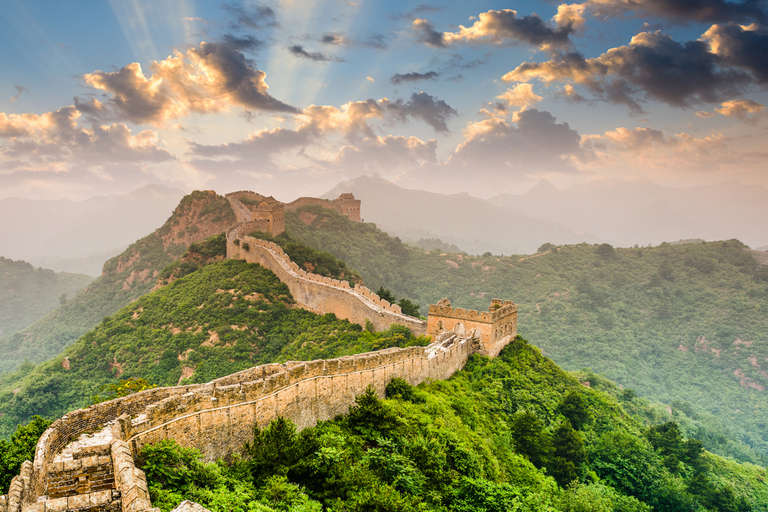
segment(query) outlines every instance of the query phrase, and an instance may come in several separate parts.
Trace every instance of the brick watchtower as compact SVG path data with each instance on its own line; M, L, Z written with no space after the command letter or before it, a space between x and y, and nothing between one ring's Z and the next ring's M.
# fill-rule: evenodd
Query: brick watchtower
M474 334L480 345L479 354L494 358L506 344L517 335L517 306L513 301L493 299L487 312L457 308L452 308L449 299L442 299L438 304L429 306L427 330L428 335L436 336L447 331L452 331L467 336Z

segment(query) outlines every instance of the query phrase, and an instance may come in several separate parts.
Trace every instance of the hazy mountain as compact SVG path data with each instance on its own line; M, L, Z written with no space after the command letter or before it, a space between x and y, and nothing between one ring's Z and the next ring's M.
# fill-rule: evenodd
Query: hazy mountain
M736 238L753 247L765 245L768 240L768 230L764 224L768 214L768 190L758 186L749 186L734 182L687 188L664 187L647 180L631 181L603 180L559 190L547 181L543 181L526 193L519 195L502 194L489 199L494 204L523 211L529 214L563 224L574 230L581 230L592 233L604 241L623 246L654 244L692 238L719 240Z
M235 222L235 215L226 199L212 191L195 191L182 199L170 215L162 226L131 244L125 251L104 263L102 274L74 297L24 329L11 335L0 337L0 372L14 369L26 360L32 363L41 362L60 353L63 349L100 322L104 316L112 314L127 304L150 292L157 282L160 271L181 255L189 245L213 235L221 233Z
M533 253L543 242L567 243L594 242L599 240L593 236L575 231L550 220L539 219L513 204L508 208L503 208L467 194L445 195L424 191L404 189L375 175L361 177L341 183L321 197L334 198L343 192L351 192L362 201L361 212L364 221L376 223L381 229L407 240L437 238L448 244L454 244L470 254L481 254L487 251L497 254L514 254Z
M0 255L14 259L21 259L53 270L85 273L94 276L100 275L104 261L121 252L131 243L152 231L164 222L184 194L181 190L159 185L149 185L124 195L95 197L79 202L67 200L34 200L10 198L0 200L0 218L5 219L0 225Z
M36 268L25 261L16 261L0 257L0 305L0 335L9 335L27 326L68 300L94 279L84 274L58 273L48 269Z

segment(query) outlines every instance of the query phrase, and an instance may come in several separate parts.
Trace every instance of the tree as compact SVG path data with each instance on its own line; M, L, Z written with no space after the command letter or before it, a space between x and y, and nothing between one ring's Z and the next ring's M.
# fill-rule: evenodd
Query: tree
M396 303L401 307L402 312L407 315L415 317L419 317L420 309L420 305L412 302L411 300L403 298Z
M544 429L543 423L533 411L524 410L515 414L512 419L512 432L515 443L515 448L517 452L527 457L536 467L540 468L545 465L545 460L550 451L551 442L547 433Z
M356 405L350 408L347 418L347 423L352 431L367 439L372 440L382 436L387 436L394 432L399 424L396 414L384 403L378 398L375 391L370 384L362 394L357 396L355 400Z
M19 425L11 438L10 442L4 440L0 440L0 494L6 494L13 478L18 475L22 464L26 460L32 460L34 457L36 445L40 437L52 422L36 415L32 419L27 425Z
M548 242L543 244L537 249L537 253L539 253L547 251L552 249L556 247L554 244Z
M572 426L569 420L565 419L555 430L552 437L553 452L549 463L547 467L548 471L558 482L561 486L565 487L571 482L578 479L581 467L586 459L586 454L584 448L584 443L581 436Z
M609 257L613 256L615 252L613 245L606 243L602 243L597 248L597 254L602 257Z
M382 285L376 293L381 299L386 300L391 304L396 303L396 299L389 289L385 289Z
M592 418L587 403L582 394L572 390L567 393L558 406L558 411L569 420L571 425L577 430L582 430L584 426L590 422Z

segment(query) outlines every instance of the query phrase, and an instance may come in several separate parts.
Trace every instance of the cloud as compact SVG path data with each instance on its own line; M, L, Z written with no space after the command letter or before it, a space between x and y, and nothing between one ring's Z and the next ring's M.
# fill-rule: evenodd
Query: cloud
M295 56L314 61L319 62L337 62L342 61L335 57L324 54L320 52L311 52L306 50L303 46L299 45L293 45L288 48L291 54Z
M29 92L25 87L18 85L14 85L14 89L15 88L17 92L14 96L10 98L10 101L15 102L23 92Z
M336 33L326 33L321 36L320 40L323 44L336 45L343 45L348 43L348 41L342 34Z
M135 123L151 123L160 124L169 119L183 116L191 112L201 113L221 111L231 106L237 106L250 110L280 112L298 112L295 108L269 96L264 72L255 68L252 60L246 58L240 51L244 44L256 44L248 38L226 42L203 42L197 47L190 48L185 55L178 51L163 61L154 61L150 67L153 74L146 77L139 63L132 63L114 72L96 71L83 76L87 85L110 94L109 104L115 111L118 119L126 119Z
M366 138L356 145L347 145L341 148L335 157L324 166L350 170L359 175L360 172L386 172L390 174L394 171L409 170L427 163L437 163L436 154L437 144L434 139L426 142L416 137L388 136L378 136Z
M424 73L413 72L402 74L398 73L390 77L390 82L395 85L400 85L404 83L415 82L426 80L434 80L440 75L435 71L431 71Z
M731 67L739 62L724 59L716 52L710 52L710 44L704 41L675 42L669 35L657 32L643 32L633 37L628 45L611 49L597 58L587 58L576 52L560 54L552 60L540 63L528 62L522 64L502 77L504 82L526 82L537 79L547 84L554 82L574 83L585 87L600 100L626 105L636 112L642 111L640 103L647 99L659 100L675 107L688 107L696 103L718 102L736 92L754 80L742 69ZM725 42L718 50L725 53L729 47L719 34L711 36Z
M161 146L158 133L152 130L142 130L135 133L123 123L104 124L90 123L81 124L86 119L75 105L42 114L0 115L0 178L5 194L27 194L34 190L42 190L49 194L92 193L96 190L119 192L153 182L165 181L166 173L179 165L174 156Z
M549 24L536 14L520 17L516 11L510 9L492 10L479 14L476 21L470 27L460 26L458 32L437 32L434 26L424 19L417 19L412 22L412 28L417 34L418 40L432 47L445 47L457 43L494 44L527 44L548 51L559 48L567 48L570 44L570 36L584 25L583 13L584 7L578 4L564 5L558 7L558 12Z
M715 112L728 117L735 117L742 121L754 123L760 117L764 116L766 110L765 106L752 100L743 99L731 100L722 103L721 108L716 108Z
M762 22L766 21L765 2L761 0L756 1L750 0L740 3L716 0L681 1L676 0L588 0L583 5L591 10L597 17L610 17L623 16L630 13L650 15L684 23L690 21L720 23L734 21L745 21L754 19Z
M557 123L555 117L548 112L535 109L528 109L516 113L513 119L515 125L500 117L491 115L482 120L472 123L464 130L465 140L459 144L448 160L449 167L470 171L487 176L537 175L550 172L569 173L575 172L570 160L583 156L579 134L566 123Z
M714 134L702 137L696 137L686 133L669 133L649 127L626 128L620 127L601 134L594 134L582 136L582 148L593 153L595 157L590 163L591 170L604 176L611 173L624 179L631 176L655 179L673 180L688 176L712 175L725 172L724 176L733 177L759 173L764 164L764 155L751 155L747 152L736 153L729 147L730 139L722 134Z
M709 44L712 53L717 56L722 64L740 68L750 73L755 82L762 85L768 85L768 28L754 23L748 26L743 26L731 24L727 25L714 25L703 34L701 39Z
M524 109L536 104L544 98L533 93L533 85L526 83L520 83L513 88L496 97L505 102L508 106L517 107Z
M454 109L443 100L439 100L424 92L419 92L411 95L410 99L406 102L399 100L391 102L385 99L382 103L390 114L402 121L409 117L421 119L428 124L437 132L448 132L447 122L450 117L457 115L457 111Z
M271 7L259 5L244 7L241 5L224 4L222 8L234 17L234 21L229 26L234 30L254 29L258 30L267 27L274 27L279 26L276 20L276 15L274 11Z
M441 48L447 46L443 33L436 31L433 25L426 20L417 18L412 23L412 28L416 34L417 41L421 42L431 47Z
M248 36L238 37L231 34L225 34L222 38L222 43L236 50L247 50L254 51L263 49L266 45L265 42L249 35Z
M375 79L374 79L370 76L366 76L366 80L372 83L375 83Z

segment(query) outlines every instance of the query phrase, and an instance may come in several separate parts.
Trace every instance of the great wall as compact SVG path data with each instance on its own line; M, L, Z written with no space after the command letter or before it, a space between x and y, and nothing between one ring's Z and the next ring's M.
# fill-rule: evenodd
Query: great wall
M24 462L19 475L13 479L7 496L0 497L0 512L122 512L159 511L151 506L145 474L133 463L144 445L174 438L181 446L198 448L208 462L241 451L245 443L252 440L254 424L262 428L279 416L291 419L300 430L348 411L354 400L370 384L380 397L391 379L399 376L414 386L427 380L447 379L464 365L470 355L477 353L493 357L516 335L517 307L512 301L492 300L488 313L455 308L445 299L430 307L427 321L404 315L398 306L387 302L362 285L350 287L348 283L309 273L291 261L278 245L248 235L255 231L282 231L282 203L250 193L261 199L253 210L236 197L247 193L227 194L239 222L227 231L227 256L266 266L286 284L299 306L320 313L332 313L364 326L369 321L378 331L396 323L409 327L416 334L430 334L432 341L427 347L394 348L335 359L261 365L203 384L150 389L74 411L53 422L37 443L34 460ZM360 223L360 203L350 194L343 194L336 203L307 197L290 203L326 204ZM254 219L255 209L263 217Z

